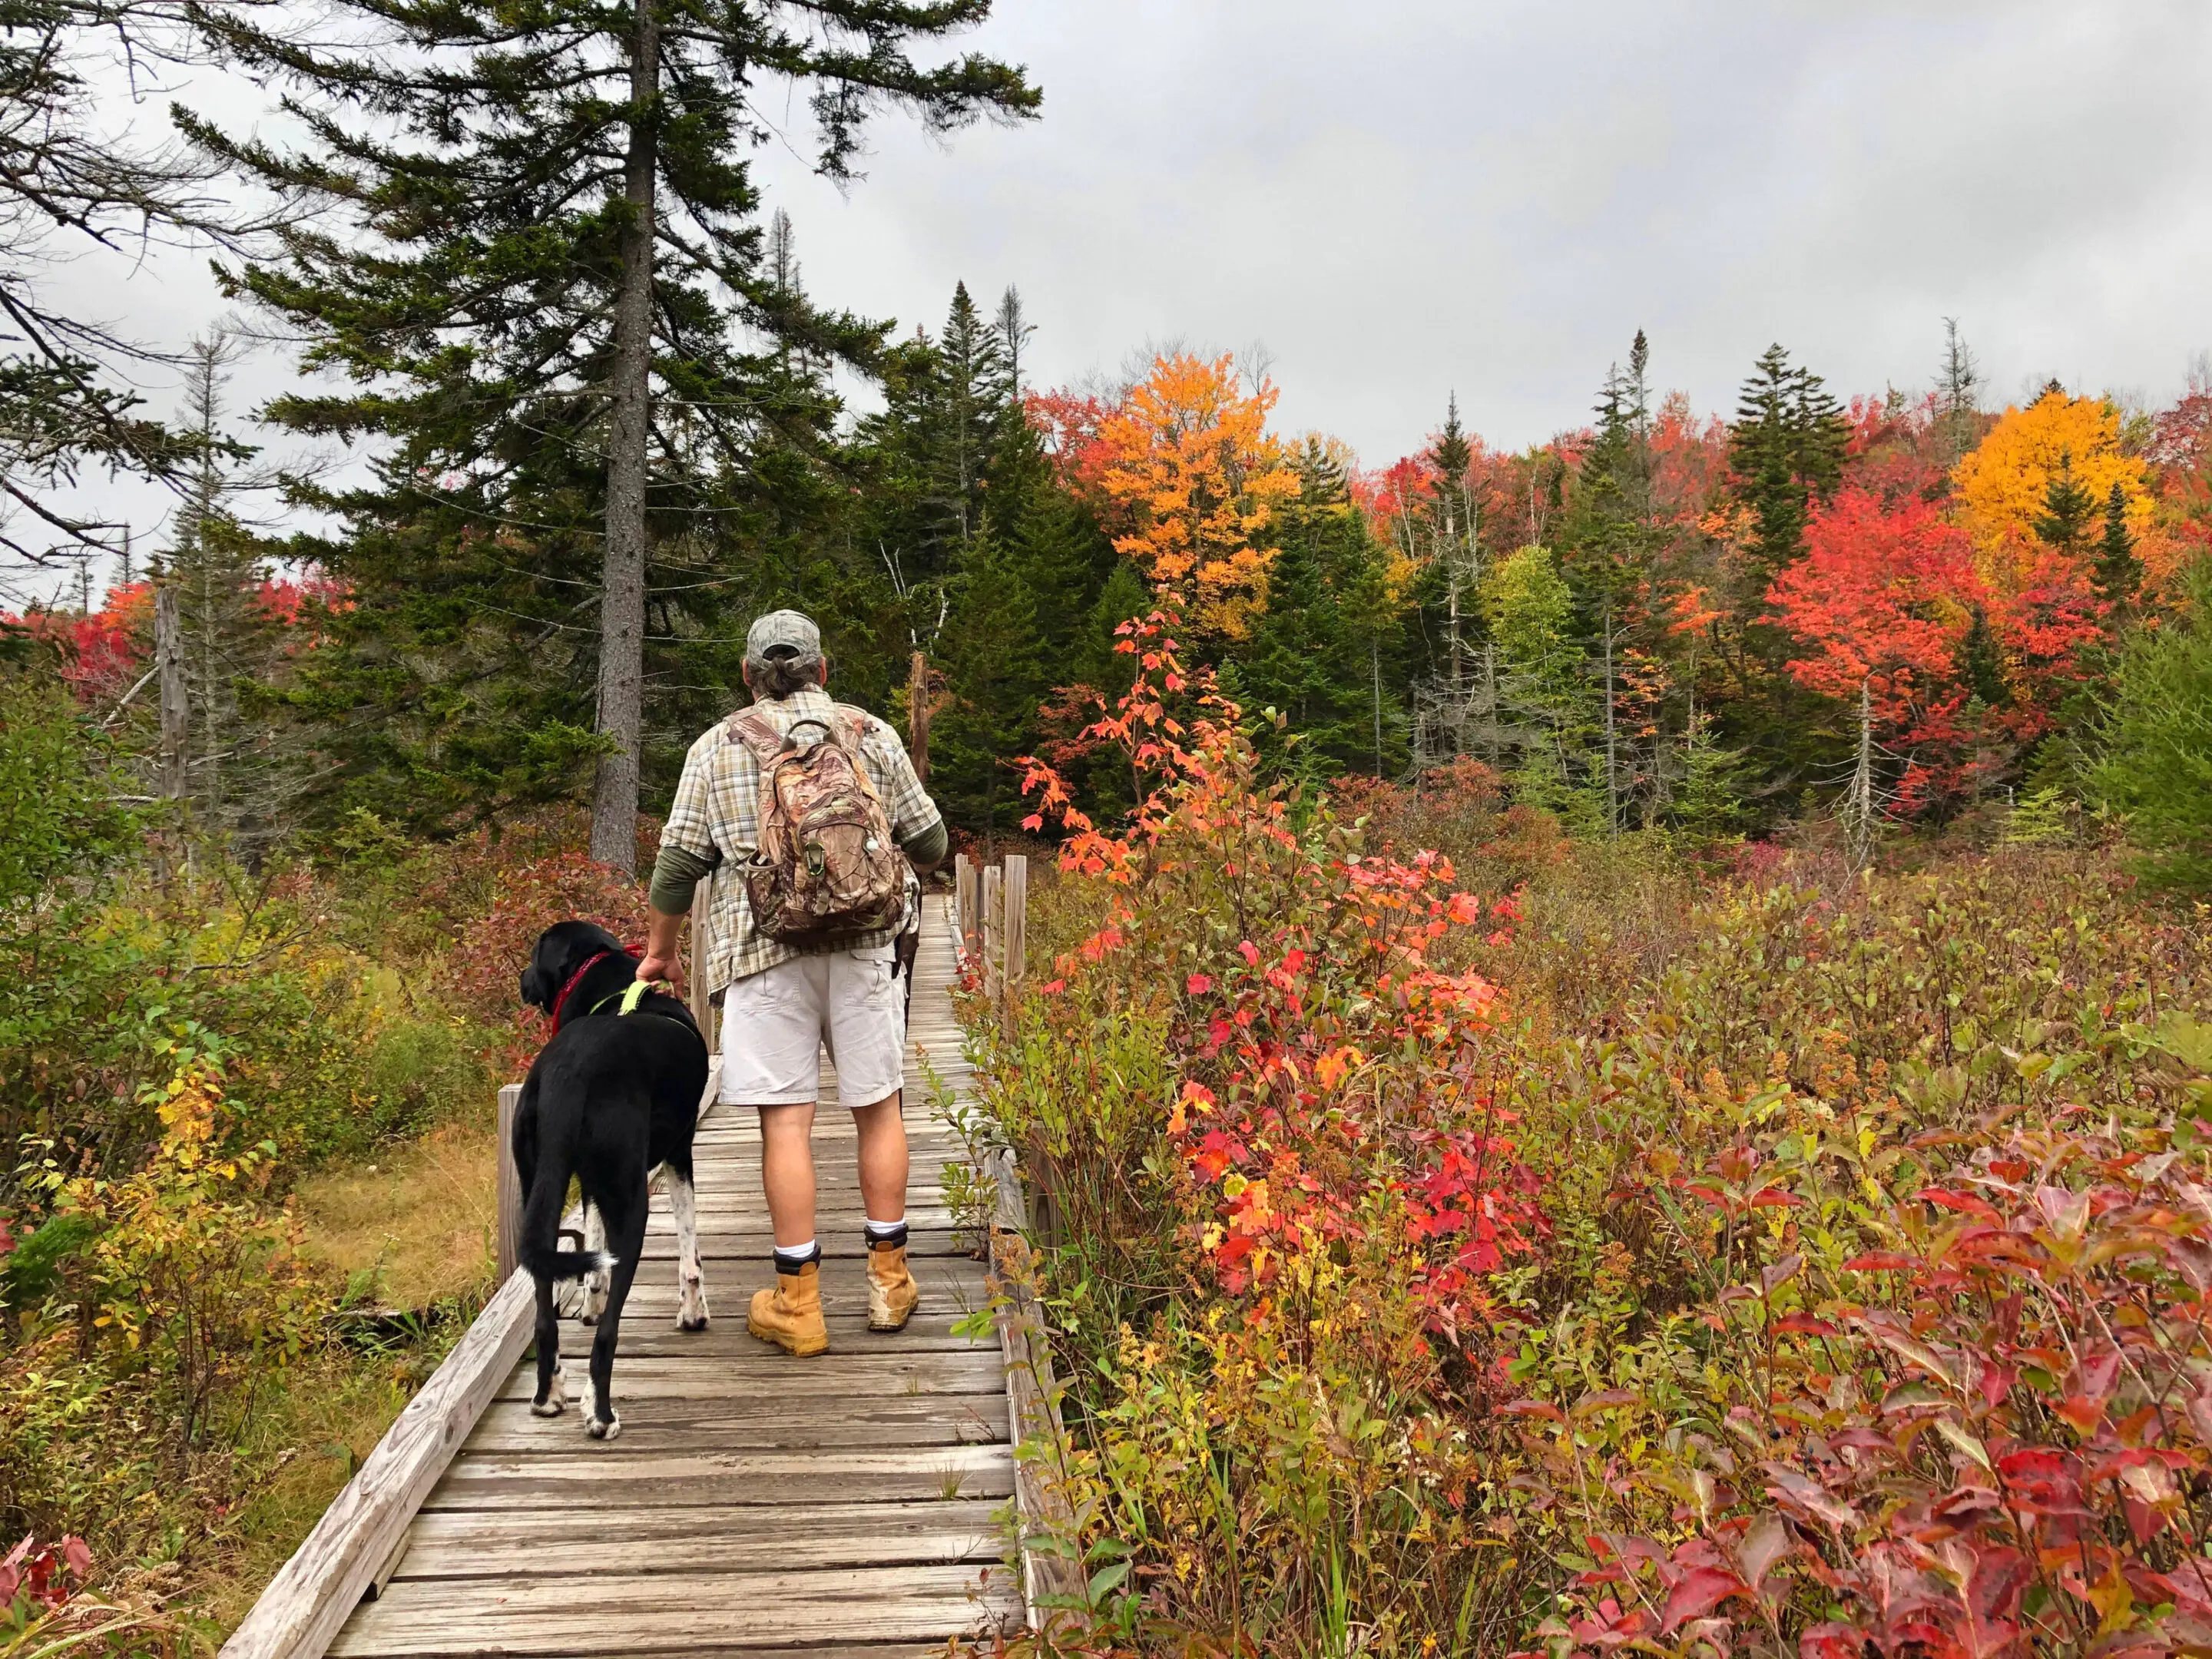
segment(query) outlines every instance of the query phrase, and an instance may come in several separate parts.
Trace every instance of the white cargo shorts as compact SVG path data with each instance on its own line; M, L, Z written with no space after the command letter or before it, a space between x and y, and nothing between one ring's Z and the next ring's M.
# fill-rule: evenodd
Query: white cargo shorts
M731 983L725 991L721 1013L721 1102L754 1106L811 1103L820 1098L820 1053L826 1047L836 1069L840 1102L850 1109L874 1104L902 1089L903 1077L905 988L895 973L894 946L889 944L793 958Z

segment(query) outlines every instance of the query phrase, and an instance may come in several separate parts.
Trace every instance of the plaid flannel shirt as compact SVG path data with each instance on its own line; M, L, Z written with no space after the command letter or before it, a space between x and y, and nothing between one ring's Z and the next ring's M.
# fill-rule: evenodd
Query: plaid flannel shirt
M909 869L906 918L900 926L826 945L796 947L772 939L755 929L743 883L727 868L751 856L757 846L761 767L751 750L718 722L691 745L662 836L663 843L720 863L711 899L712 948L705 971L709 993L799 956L890 944L916 914L920 884ZM896 840L904 845L940 819L940 811L923 789L896 729L872 714L862 714L861 763L884 806ZM752 707L786 733L802 718L830 719L837 704L823 690L807 687L782 699L758 699Z

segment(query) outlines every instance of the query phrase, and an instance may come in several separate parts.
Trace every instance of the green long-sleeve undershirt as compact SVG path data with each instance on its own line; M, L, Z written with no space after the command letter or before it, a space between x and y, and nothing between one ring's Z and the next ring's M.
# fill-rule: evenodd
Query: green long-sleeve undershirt
M651 908L665 915L682 915L690 910L696 883L716 868L722 860L720 850L703 855L664 843L658 853L650 887ZM925 872L941 863L949 851L949 835L941 817L899 842L915 868Z

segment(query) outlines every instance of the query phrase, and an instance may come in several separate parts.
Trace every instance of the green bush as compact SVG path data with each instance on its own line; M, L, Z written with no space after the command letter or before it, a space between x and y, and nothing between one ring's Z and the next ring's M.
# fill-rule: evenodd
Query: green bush
M2156 627L2139 628L2121 654L2103 736L2103 754L2091 774L2091 785L2107 805L2125 815L2130 838L2144 851L2143 872L2161 884L2198 892L2212 891L2212 561L2205 561L2191 574L2185 607Z

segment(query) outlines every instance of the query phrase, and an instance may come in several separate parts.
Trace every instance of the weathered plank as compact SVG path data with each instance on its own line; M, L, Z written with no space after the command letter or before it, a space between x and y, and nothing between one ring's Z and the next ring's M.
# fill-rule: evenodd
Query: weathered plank
M568 1511L432 1513L420 1518L398 1580L519 1577L544 1573L550 1560L578 1575L717 1572L996 1560L1005 1547L995 1502L986 1499L791 1505L777 1511L765 1528L757 1509L646 1508L626 1512L614 1528L603 1513Z
M995 1349L979 1347L971 1352L842 1352L836 1364L805 1374L823 1379L808 1385L806 1395L826 1389L830 1380L844 1390L880 1399L893 1395L969 1395L1003 1393L1001 1358ZM788 1402L793 1393L792 1371L773 1368L702 1367L690 1358L646 1358L618 1360L617 1394L626 1413L629 1401L676 1398ZM534 1396L534 1368L519 1365L499 1394L500 1400L522 1401Z
M567 1507L617 1510L644 1506L773 1506L802 1503L1003 1498L1012 1492L1012 1459L1005 1445L957 1445L900 1450L836 1448L787 1452L697 1451L623 1454L621 1442L590 1443L579 1431L570 1442L571 1451L536 1456L466 1454L457 1458L423 1506L428 1510Z
M625 1451L682 1450L706 1444L726 1449L873 1449L1002 1442L1007 1438L1008 1417L1004 1394L975 1395L963 1406L952 1408L942 1395L805 1394L744 1401L632 1397L618 1387L616 1395L623 1425L619 1446ZM469 1452L526 1454L576 1450L577 1433L563 1432L562 1420L538 1418L520 1400L493 1402L464 1445Z
M735 1650L803 1644L832 1631L846 1641L941 1641L947 1632L982 1631L1004 1605L988 1589L988 1570L955 1565L733 1574L597 1576L582 1582L557 1571L542 1577L395 1582L373 1619L356 1621L329 1650L339 1659L379 1659L390 1656L643 1654L689 1651L706 1643Z

